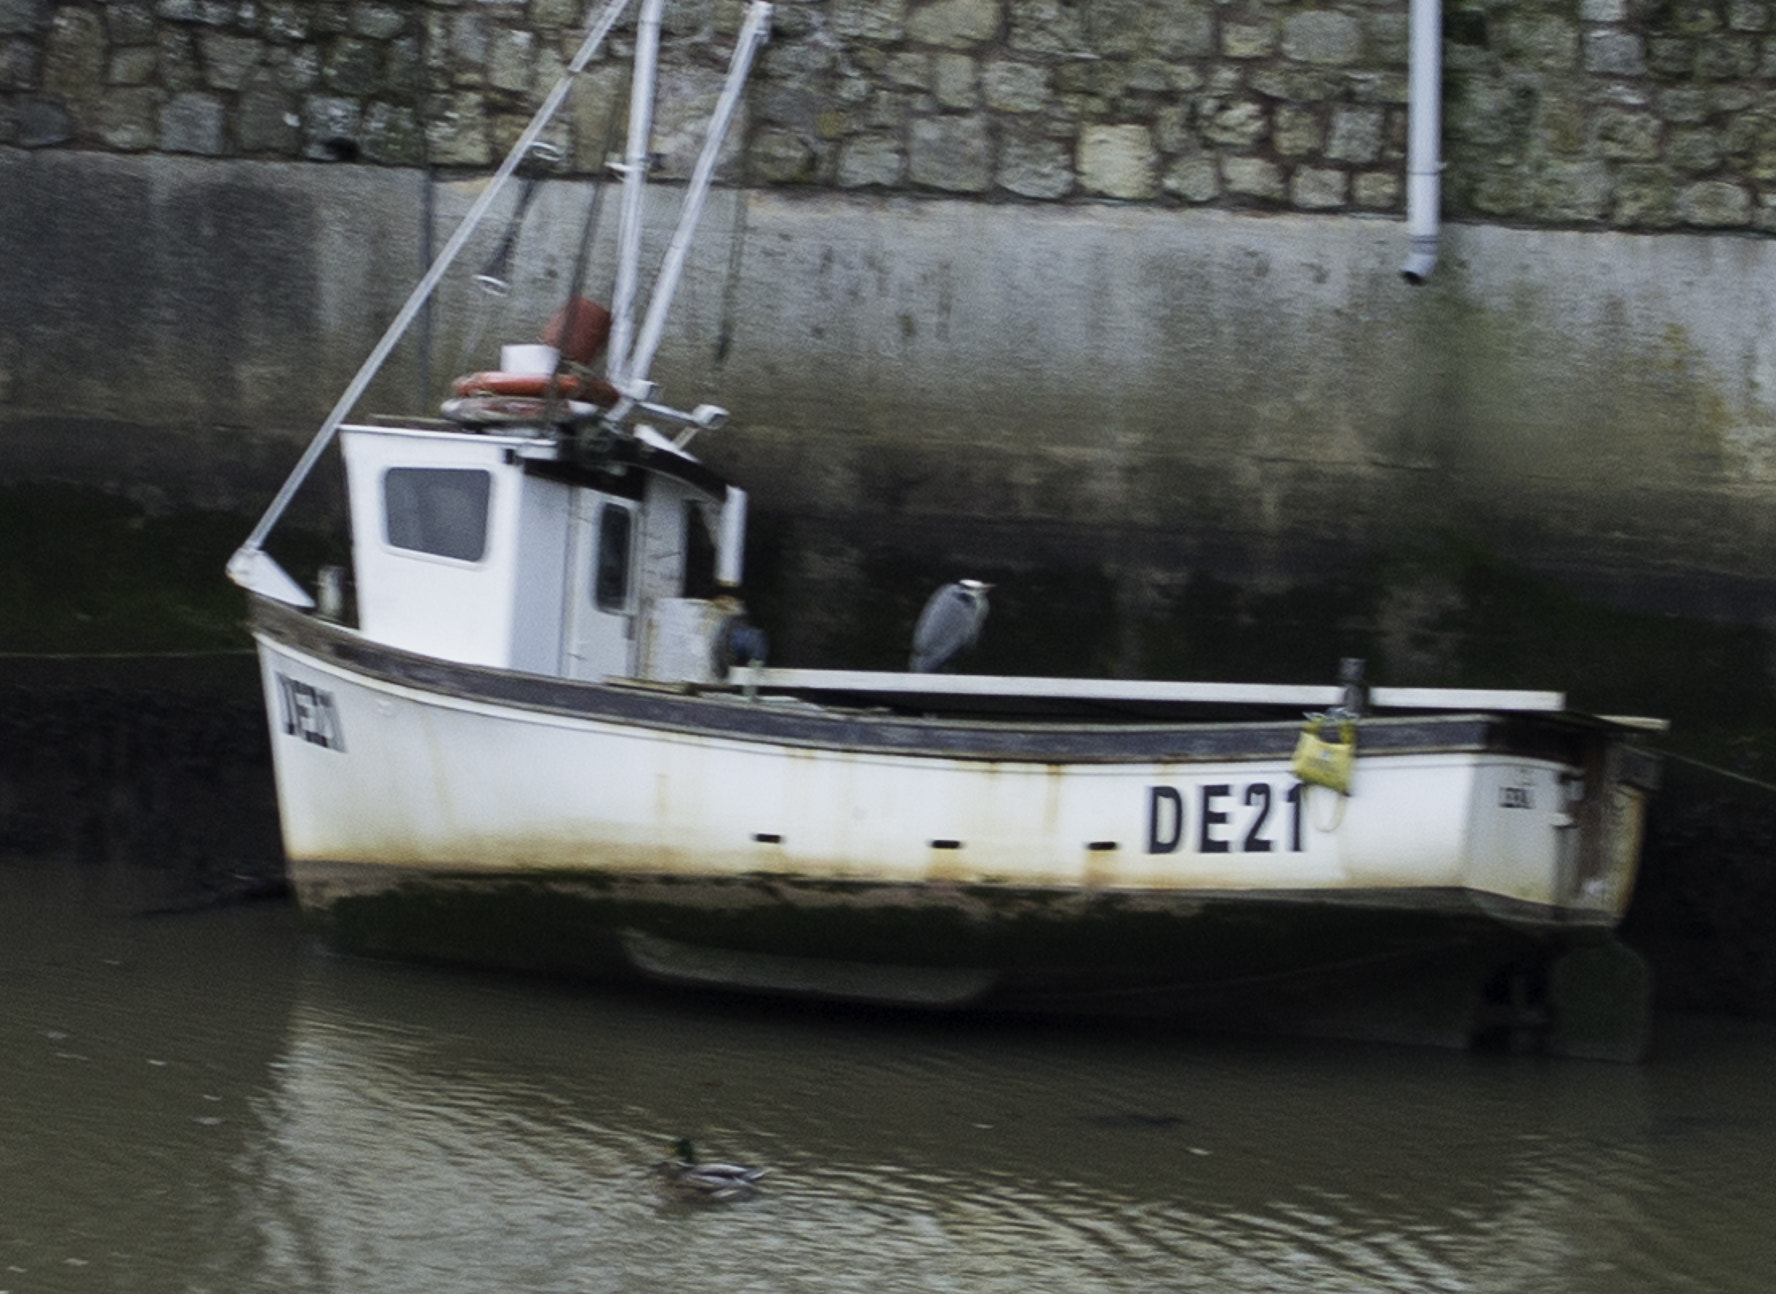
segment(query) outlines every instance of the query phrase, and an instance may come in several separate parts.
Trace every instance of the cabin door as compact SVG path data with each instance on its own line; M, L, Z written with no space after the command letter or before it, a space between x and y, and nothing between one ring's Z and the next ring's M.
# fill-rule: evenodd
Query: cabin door
M564 672L570 677L586 679L631 675L637 601L634 577L639 536L637 510L632 503L582 490L576 497L570 526L571 542L567 595L564 619Z

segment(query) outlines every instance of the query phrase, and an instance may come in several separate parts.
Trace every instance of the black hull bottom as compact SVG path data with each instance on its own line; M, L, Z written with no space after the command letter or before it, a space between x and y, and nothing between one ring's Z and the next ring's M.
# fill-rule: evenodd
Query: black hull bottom
M863 885L782 878L443 873L378 865L298 863L291 869L305 916L336 948L361 955L514 970L565 978L650 981L691 987L929 1009L1168 1017L1196 1027L1553 1052L1633 1061L1645 1048L1651 984L1645 965L1602 927L1561 923L1549 911L1458 891L1205 894L1008 890L991 887Z

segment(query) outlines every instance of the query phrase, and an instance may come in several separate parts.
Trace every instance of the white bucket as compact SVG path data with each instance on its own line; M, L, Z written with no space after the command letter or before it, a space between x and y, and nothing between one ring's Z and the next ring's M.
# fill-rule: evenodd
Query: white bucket
M504 345L501 350L501 371L515 374L547 376L555 372L559 362L559 352L555 347L538 344Z

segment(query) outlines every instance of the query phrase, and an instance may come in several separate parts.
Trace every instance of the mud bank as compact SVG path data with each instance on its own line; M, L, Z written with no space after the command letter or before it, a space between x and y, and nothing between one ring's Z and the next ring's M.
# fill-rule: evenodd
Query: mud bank
M0 690L0 853L58 860L80 867L124 866L156 874L155 891L172 907L201 906L278 892L282 889L283 861L266 726L252 658L235 653L132 661L6 663Z

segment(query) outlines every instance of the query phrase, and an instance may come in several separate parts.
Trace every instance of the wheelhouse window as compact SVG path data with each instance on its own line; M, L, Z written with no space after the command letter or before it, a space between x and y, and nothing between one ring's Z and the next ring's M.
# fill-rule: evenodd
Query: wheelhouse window
M399 467L389 469L384 476L385 533L388 544L396 548L477 563L485 556L492 475L485 470Z
M600 514L597 558L594 575L594 603L600 611L619 613L628 610L630 558L632 542L632 512L617 504L605 503Z

